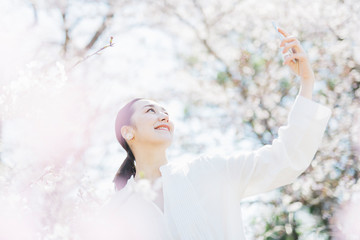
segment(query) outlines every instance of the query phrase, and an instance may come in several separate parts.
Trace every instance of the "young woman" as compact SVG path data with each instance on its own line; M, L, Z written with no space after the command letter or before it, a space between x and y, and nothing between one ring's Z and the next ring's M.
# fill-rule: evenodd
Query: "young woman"
M279 29L284 38L280 45L284 53L292 49L293 55L285 57L284 64L289 66L291 70L301 78L301 87L290 112L287 125L280 128L278 136L270 145L266 145L255 151L237 153L228 156L218 155L203 155L195 159L167 162L166 151L173 139L174 127L166 110L155 101L144 99L135 99L123 107L117 115L115 127L117 139L128 154L116 175L114 180L117 192L109 204L113 218L114 230L119 239L148 239L205 240L244 239L240 206L241 199L255 194L262 193L293 182L309 165L319 146L331 113L330 109L312 100L312 92L315 79L306 54L296 38ZM148 180L156 193L153 197L148 197L137 190L144 189L143 179Z

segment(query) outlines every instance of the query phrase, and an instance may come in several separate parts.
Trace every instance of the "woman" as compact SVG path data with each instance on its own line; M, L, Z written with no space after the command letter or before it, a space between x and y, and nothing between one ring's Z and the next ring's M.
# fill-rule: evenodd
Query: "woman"
M146 99L135 99L122 108L117 116L115 129L117 138L128 154L114 179L115 184L118 191L108 205L113 207L111 211L116 219L114 232L118 231L119 239L176 239L187 240L244 239L241 216L240 203L241 199L256 194L268 191L292 182L308 167L318 148L331 113L330 109L317 103L312 100L312 92L315 79L306 54L297 39L279 28L279 32L285 36L279 47L284 47L283 54L292 48L293 54L285 57L284 64L289 66L291 70L301 78L301 85L299 94L296 98L288 118L288 124L280 128L278 138L273 141L271 145L266 145L257 150L225 156L220 155L212 156L203 155L195 159L167 162L166 151L173 138L174 127L166 110L157 103ZM155 197L148 197L140 192L142 179L148 180L152 186L158 185ZM127 235L122 238L122 233Z

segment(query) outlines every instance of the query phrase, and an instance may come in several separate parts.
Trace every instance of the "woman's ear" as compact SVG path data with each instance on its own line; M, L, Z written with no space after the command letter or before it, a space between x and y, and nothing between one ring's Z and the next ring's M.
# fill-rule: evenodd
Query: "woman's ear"
M133 139L134 137L134 135L132 131L131 127L127 126L123 126L121 129L121 134L124 139L128 140L128 141Z

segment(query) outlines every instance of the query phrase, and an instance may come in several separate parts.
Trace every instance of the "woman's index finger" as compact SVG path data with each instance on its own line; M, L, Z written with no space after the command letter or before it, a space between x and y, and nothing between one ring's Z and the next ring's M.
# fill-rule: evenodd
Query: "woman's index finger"
M289 34L281 28L279 27L278 26L278 31L283 35L286 37L287 37L291 34Z

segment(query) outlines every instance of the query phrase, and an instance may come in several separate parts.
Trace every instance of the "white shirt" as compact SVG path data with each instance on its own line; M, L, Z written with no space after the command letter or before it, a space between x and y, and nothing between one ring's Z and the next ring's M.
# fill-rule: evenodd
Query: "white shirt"
M244 239L240 203L242 198L269 191L276 188L293 182L309 165L319 146L331 113L330 109L313 101L298 95L288 116L288 124L279 128L278 138L273 141L271 145L266 145L257 150L227 155L203 155L195 159L170 162L160 168L164 199L164 213L148 198L133 188L137 185L132 177L125 188L115 194L108 206L112 206L112 212L122 220L116 222L118 233L118 239L160 240L164 239L181 240L225 240ZM124 237L129 232L132 237Z

